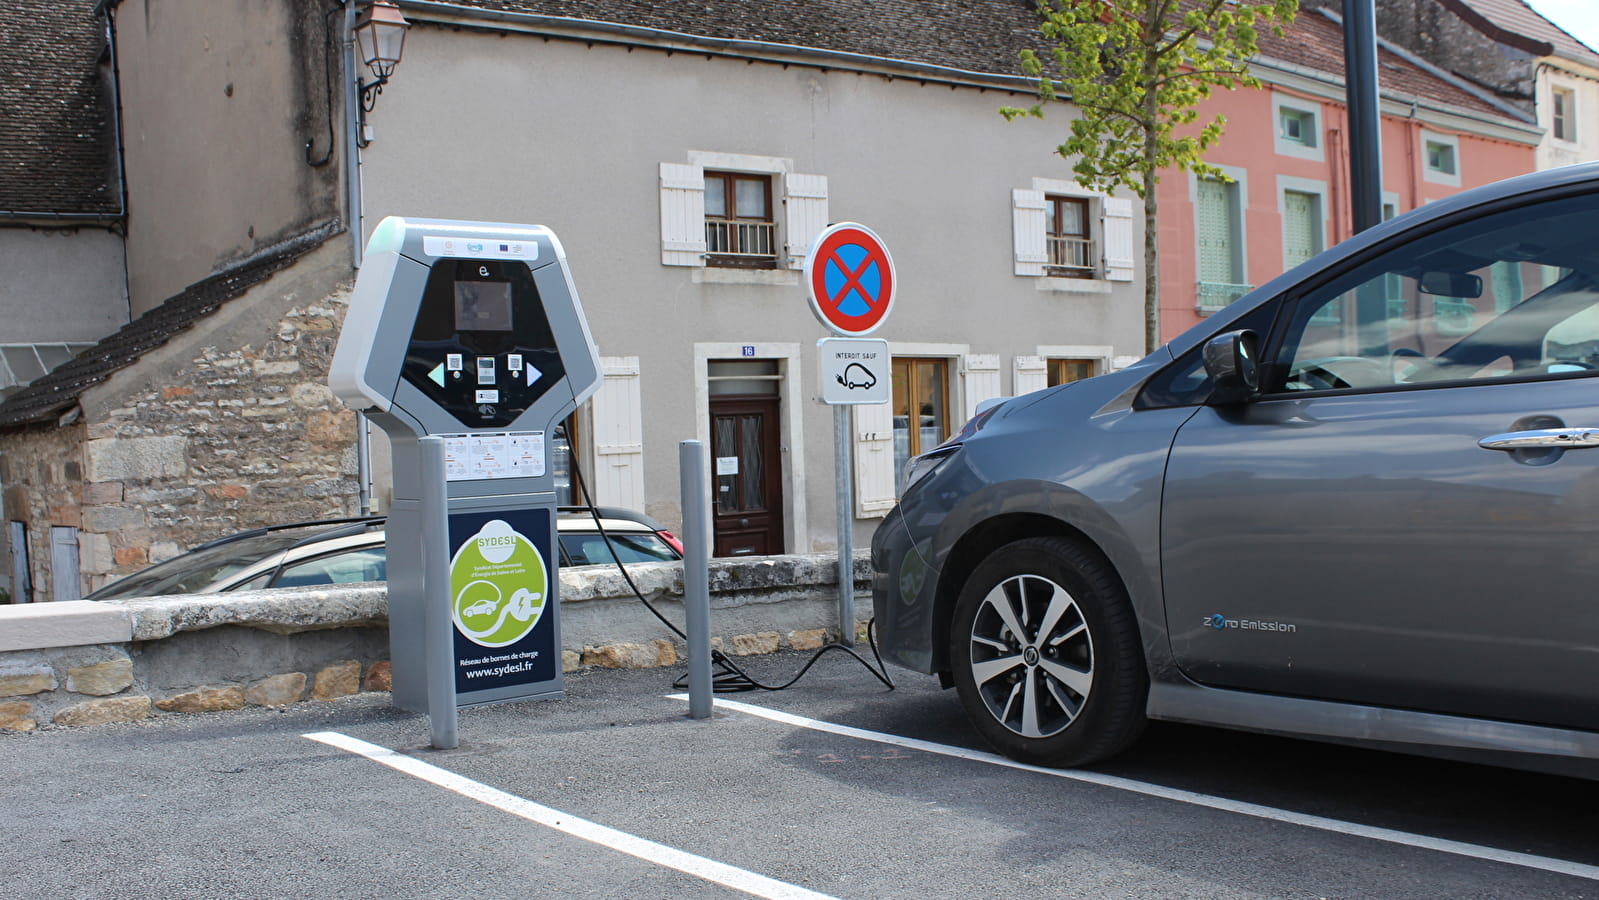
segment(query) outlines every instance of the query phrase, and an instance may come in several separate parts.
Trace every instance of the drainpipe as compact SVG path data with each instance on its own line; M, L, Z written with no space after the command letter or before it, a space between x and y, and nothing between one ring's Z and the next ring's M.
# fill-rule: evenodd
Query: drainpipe
M343 50L345 151L344 155L348 230L351 237L352 266L358 270L363 262L363 238L358 105L360 101L357 84L357 63L353 33L357 13L356 0L345 0L343 27L340 37L340 44ZM370 423L363 412L357 411L358 513L363 516L372 514Z
M363 260L363 239L359 147L359 104L357 63L353 33L357 15L356 0L344 0L344 24L340 39L343 52L344 85L345 169L347 215L352 243L352 265L359 270Z

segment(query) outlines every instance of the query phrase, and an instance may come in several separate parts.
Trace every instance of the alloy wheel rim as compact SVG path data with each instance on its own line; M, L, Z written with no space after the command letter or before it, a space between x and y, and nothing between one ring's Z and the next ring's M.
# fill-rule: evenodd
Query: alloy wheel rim
M1047 577L1020 574L997 583L981 601L969 638L971 670L976 689L993 718L1010 731L1030 739L1048 738L1065 730L1077 719L1092 689L1094 670L1092 636L1078 604L1067 590Z

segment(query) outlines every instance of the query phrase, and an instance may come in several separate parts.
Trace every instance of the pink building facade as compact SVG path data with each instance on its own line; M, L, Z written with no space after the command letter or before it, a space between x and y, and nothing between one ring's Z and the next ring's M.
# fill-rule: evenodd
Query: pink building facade
M1349 171L1349 132L1343 80L1342 31L1333 16L1306 10L1283 37L1266 37L1252 67L1262 87L1216 93L1201 108L1201 122L1221 113L1227 120L1225 135L1206 153L1205 160L1221 168L1230 180L1201 178L1184 172L1165 172L1158 187L1162 340L1169 340L1257 286L1353 234ZM1416 58L1384 43L1380 50L1382 209L1386 219L1459 191L1535 170L1542 131L1529 117Z

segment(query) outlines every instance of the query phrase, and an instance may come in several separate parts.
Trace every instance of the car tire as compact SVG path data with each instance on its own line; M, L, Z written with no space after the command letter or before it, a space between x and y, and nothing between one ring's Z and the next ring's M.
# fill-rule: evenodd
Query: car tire
M1132 611L1120 581L1102 559L1079 544L1063 538L1045 537L1021 540L999 548L977 566L959 594L951 630L950 659L954 683L967 716L986 741L1009 758L1027 763L1055 767L1080 766L1110 757L1129 746L1144 728L1148 678Z

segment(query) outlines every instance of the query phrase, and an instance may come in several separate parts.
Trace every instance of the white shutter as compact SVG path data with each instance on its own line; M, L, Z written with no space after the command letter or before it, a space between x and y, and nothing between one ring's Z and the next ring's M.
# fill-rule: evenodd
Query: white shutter
M1105 277L1112 281L1132 281L1136 270L1133 230L1133 202L1127 198L1105 197L1102 204L1102 230L1104 237L1104 255Z
M963 390L967 420L973 417L977 414L977 406L983 401L1003 396L1000 371L1000 357L996 354L970 354L964 359Z
M823 175L811 175L790 173L783 176L783 194L785 206L785 238L787 254L786 266L791 269L802 269L811 244L817 235L829 224L828 211L827 177Z
M1015 267L1015 274L1023 276L1043 276L1048 258L1046 237L1045 194L1041 190L1015 189L1013 193L1013 232Z
M619 506L641 511L645 510L642 434L642 414L638 357L607 357L602 359L604 380L590 401L596 465L593 477L593 490L596 504Z
M893 447L893 416L891 403L853 405L855 492L855 514L857 518L884 517L896 502L896 477Z
M1044 357L1033 355L1019 355L1014 358L1013 367L1013 392L1017 396L1048 388L1048 377L1047 362Z
M704 179L702 167L696 165L660 163L662 260L663 265L686 266L704 266L703 255L706 251L704 212Z

